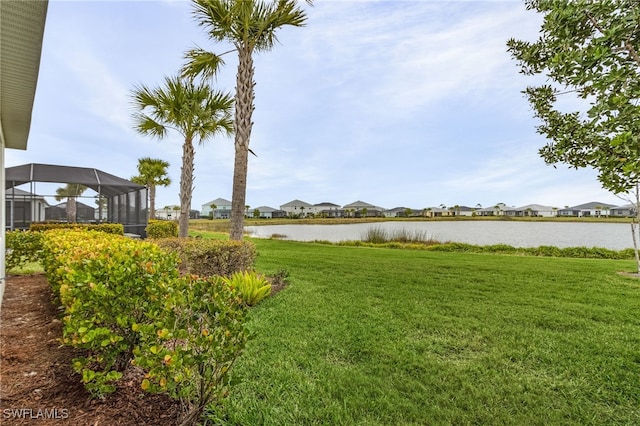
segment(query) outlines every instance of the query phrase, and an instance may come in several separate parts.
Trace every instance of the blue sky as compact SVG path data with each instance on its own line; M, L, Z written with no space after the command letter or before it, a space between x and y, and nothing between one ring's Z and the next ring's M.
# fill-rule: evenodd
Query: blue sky
M419 209L443 205L491 206L501 202L513 207L533 203L562 207L594 201L619 205L626 203L600 187L594 171L547 166L536 153L546 140L536 133L532 111L521 91L535 80L519 74L517 66L506 51L507 38L536 39L542 17L525 9L522 0L490 1L316 0L314 7L305 6L309 19L305 28L286 28L279 33L280 43L274 50L256 55L256 106L251 146L257 157L250 157L246 202L252 207L280 205L297 198L310 203L330 202L342 205L359 200L387 208L400 206ZM161 141L137 134L132 127L130 93L135 84L159 85L165 76L178 73L185 51L196 45L221 53L229 46L212 44L193 19L189 1L72 1L50 0L39 79L27 151L7 150L6 167L32 162L96 168L127 179L135 174L138 158L149 156L169 161L172 186L158 189L157 207L178 203L182 140L176 132ZM219 197L231 199L233 164L233 139L220 137L196 148L195 187L191 207L199 210L202 204ZM227 54L225 66L216 80L216 88L232 92L235 84L236 57Z

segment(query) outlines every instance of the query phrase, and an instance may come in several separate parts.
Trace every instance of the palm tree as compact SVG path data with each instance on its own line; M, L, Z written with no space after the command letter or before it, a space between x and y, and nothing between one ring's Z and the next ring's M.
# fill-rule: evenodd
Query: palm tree
M305 26L306 14L299 8L296 0L263 1L259 0L193 0L195 6L194 15L199 24L207 29L210 38L216 42L230 42L239 56L236 78L235 109L235 151L230 238L239 241L243 236L244 214L249 147L252 128L252 115L254 108L255 90L253 52L270 51L277 41L276 31L285 26ZM214 76L223 61L220 55L197 48L186 53L187 64L183 68L184 75L189 76L201 75L206 78ZM311 0L306 1L311 4Z
M67 199L66 208L67 220L71 223L75 223L77 214L77 197L81 195L88 187L78 184L69 183L65 186L56 189L56 193L55 197L56 201L62 201L63 199Z
M204 83L197 84L191 80L186 80L176 77L166 77L164 86L152 89L142 85L136 86L132 93L133 101L136 112L134 116L136 129L139 133L162 139L166 136L169 129L177 131L184 137L180 183L180 207L179 238L187 237L189 217L194 179L194 141L202 144L210 138L220 133L230 135L234 129L231 114L233 99L229 94L213 90Z
M156 187L161 186L165 187L171 185L171 180L167 175L167 168L169 167L169 163L160 159L155 159L148 157L138 159L138 175L131 178L131 181L146 186L148 190L149 208L149 219L155 219L155 209Z

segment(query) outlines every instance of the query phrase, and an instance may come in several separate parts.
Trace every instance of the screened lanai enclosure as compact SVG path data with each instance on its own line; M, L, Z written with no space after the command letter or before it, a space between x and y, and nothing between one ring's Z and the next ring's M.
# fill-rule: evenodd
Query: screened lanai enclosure
M40 164L26 164L18 166L6 168L6 216L5 223L6 229L26 229L33 223L48 220L61 220L60 210L65 208L65 204L49 205L46 198L56 198L54 183L63 186L70 184L81 185L89 189L90 194L77 197L77 222L98 223L105 222L123 224L125 233L146 237L147 215L148 210L146 187L93 168L87 168Z

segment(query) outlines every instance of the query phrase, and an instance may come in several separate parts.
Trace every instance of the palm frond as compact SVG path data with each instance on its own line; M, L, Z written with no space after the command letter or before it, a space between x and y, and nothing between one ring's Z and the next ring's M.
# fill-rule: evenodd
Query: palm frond
M224 65L224 61L221 56L203 49L196 46L195 48L190 50L185 53L184 58L187 61L181 70L181 76L191 78L200 75L205 79L214 77L220 68Z

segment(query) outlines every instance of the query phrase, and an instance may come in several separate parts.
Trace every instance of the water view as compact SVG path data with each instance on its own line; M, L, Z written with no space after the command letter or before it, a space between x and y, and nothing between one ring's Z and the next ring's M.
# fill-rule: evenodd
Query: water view
M504 221L465 221L395 222L324 225L281 225L247 226L246 230L251 236L259 238L269 238L273 236L288 240L305 241L323 240L334 242L350 240L363 240L369 228L378 228L388 232L403 231L410 233L418 232L438 241L459 242L480 245L505 244L517 247L555 246L560 248L581 246L606 248L616 250L620 250L633 247L630 225L625 223L536 222Z

